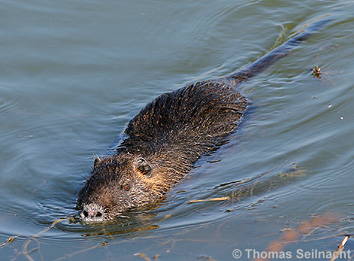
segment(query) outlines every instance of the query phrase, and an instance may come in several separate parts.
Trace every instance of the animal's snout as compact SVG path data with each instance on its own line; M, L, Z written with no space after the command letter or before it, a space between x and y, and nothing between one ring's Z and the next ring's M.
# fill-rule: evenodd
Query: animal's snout
M106 220L104 208L103 207L99 205L94 203L89 203L91 204L84 205L83 208L80 213L81 220L87 222L97 222Z

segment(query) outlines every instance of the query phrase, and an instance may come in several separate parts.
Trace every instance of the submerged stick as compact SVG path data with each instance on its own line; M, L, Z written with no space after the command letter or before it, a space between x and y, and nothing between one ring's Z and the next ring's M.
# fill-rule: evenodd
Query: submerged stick
M22 249L22 253L26 258L29 261L34 261L34 259L33 259L30 254L34 251L28 249L30 244L33 240L35 240L42 234L47 232L54 227L55 227L55 225L64 221L70 219L70 217L68 218L61 218L56 220L52 222L50 226L42 230L28 238L24 243ZM38 243L38 249L36 250L39 250L39 245Z

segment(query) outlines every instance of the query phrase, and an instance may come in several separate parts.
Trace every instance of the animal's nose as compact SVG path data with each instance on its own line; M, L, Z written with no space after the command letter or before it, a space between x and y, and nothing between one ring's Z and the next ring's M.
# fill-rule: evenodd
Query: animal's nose
M83 222L84 221L89 222L93 222L98 221L96 222L103 221L105 218L105 214L104 209L103 207L99 205L94 203L89 203L91 204L84 205L82 211L80 212L80 216Z

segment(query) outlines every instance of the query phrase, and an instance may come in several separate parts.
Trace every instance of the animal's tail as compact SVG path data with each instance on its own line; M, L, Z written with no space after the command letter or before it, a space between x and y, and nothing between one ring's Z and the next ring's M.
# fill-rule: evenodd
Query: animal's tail
M325 19L315 22L305 29L303 32L299 33L281 45L277 47L265 55L261 57L251 64L237 72L232 74L229 77L240 82L244 81L252 77L261 72L278 60L283 57L286 56L294 49L303 41L316 32L322 28L334 19Z

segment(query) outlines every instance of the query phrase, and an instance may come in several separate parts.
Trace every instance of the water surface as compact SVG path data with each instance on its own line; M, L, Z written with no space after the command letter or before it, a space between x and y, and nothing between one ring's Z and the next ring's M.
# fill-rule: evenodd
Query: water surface
M138 1L84 1L2 0L0 14L0 243L15 235L16 240L0 249L0 260L143 260L133 254L140 252L150 257L160 255L160 260L233 260L232 250L245 248L265 249L270 242L279 238L284 228L293 228L315 215L331 212L341 217L333 224L317 229L311 234L288 246L288 250L305 249L334 250L345 233L354 233L353 214L354 181L353 177L354 159L354 62L352 58L354 42L353 20L354 6L353 1L251 1L247 0L162 1L158 0ZM77 193L89 173L96 155L106 155L118 143L129 120L147 103L160 94L199 80L224 76L253 61L314 21L329 16L336 19L331 25L312 37L288 56L239 88L250 99L252 105L238 132L231 136L230 142L212 155L202 158L185 181L177 186L159 207L146 213L138 213L113 225L103 226L86 226L66 221L47 231L43 231L56 219L73 215ZM231 196L233 200L188 204L189 200ZM309 71L316 65L322 68L322 79L314 78ZM27 247L28 239L42 231ZM346 247L353 249L354 243L350 240Z

